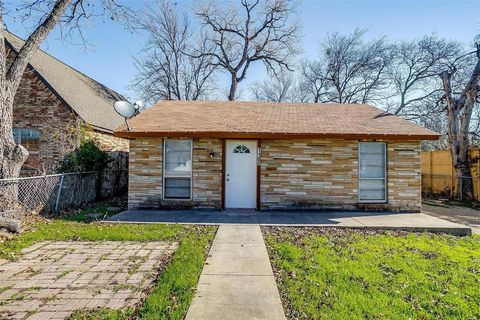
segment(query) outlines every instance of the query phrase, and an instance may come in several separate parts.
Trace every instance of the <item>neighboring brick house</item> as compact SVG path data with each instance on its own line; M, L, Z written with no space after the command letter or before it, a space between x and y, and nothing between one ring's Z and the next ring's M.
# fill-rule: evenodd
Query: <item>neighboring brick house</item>
M113 110L113 103L118 100L125 100L122 96L39 49L33 57L24 74L14 101L14 137L16 141L26 147L30 154L22 170L22 175L28 175L53 172L65 156L78 147L80 143L86 139L93 139L102 150L109 151L128 151L128 140L113 136L113 130L125 121ZM6 32L5 36L10 55L17 53L25 41L10 33Z
M178 208L205 207L221 209L228 208L281 209L355 209L409 211L420 211L421 205L420 141L438 139L438 134L398 117L371 106L358 104L284 104L280 103L191 101L185 102L164 101L129 121L131 131L121 127L115 132L118 137L130 138L129 189L129 208Z

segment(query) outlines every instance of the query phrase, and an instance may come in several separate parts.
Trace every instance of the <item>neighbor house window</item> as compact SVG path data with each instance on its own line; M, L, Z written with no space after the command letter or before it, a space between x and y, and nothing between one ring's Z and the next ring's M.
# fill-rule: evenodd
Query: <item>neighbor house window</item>
M15 143L20 144L27 148L27 150L32 151L37 151L39 148L40 131L32 129L24 128L13 128L13 135Z
M192 163L192 140L176 139L165 139L164 144L164 199L191 199Z
M363 202L386 202L386 144L383 142L359 142L359 200Z

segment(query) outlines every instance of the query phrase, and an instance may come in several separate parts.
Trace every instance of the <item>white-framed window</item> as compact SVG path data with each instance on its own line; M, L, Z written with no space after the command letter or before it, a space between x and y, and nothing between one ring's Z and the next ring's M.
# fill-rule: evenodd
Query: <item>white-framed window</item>
M193 144L192 140L182 139L165 139L163 146L163 193L164 199L191 199L192 179L192 150Z
M359 202L387 202L387 196L386 159L386 142L359 142Z

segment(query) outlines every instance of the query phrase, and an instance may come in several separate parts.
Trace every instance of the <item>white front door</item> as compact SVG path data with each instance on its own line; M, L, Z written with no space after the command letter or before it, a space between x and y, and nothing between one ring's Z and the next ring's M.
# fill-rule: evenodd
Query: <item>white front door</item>
M226 140L226 157L225 180L225 208L256 208L257 180L257 141L243 140Z

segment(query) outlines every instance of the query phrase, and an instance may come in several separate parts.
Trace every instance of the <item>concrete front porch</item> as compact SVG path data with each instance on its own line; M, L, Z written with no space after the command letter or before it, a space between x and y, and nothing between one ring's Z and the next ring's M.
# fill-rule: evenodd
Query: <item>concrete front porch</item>
M365 228L393 230L440 232L462 235L470 235L472 231L470 227L441 219L422 213L400 213L344 211L340 212L330 211L269 211L235 212L208 210L128 210L106 219L105 222L112 223L156 223L217 225L232 224L248 224L288 226L312 226L346 228Z

